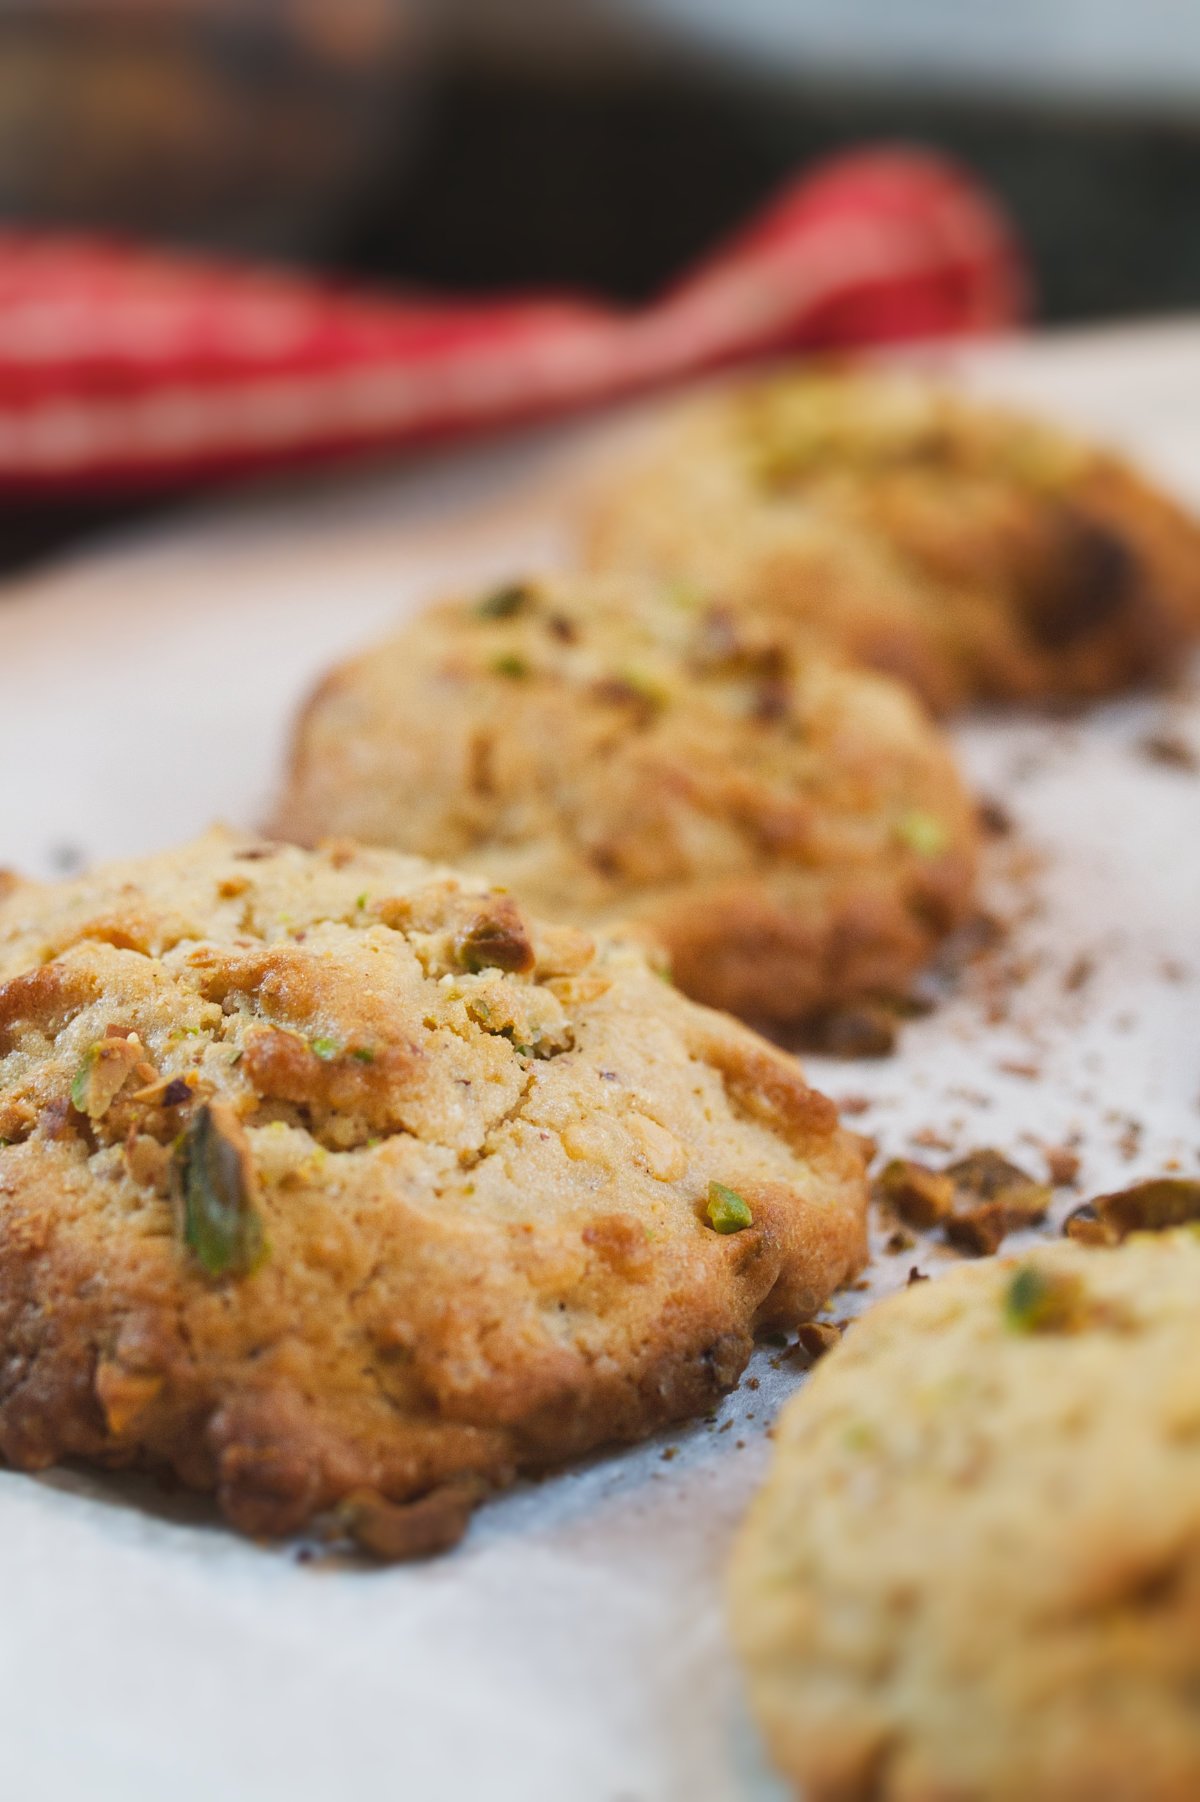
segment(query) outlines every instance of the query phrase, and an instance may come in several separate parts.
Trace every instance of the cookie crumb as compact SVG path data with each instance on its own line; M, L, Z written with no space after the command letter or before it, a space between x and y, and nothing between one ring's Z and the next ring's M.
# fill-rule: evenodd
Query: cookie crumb
M1066 1187L1074 1185L1077 1180L1081 1165L1079 1154L1064 1146L1044 1148L1043 1154L1050 1182L1056 1187Z
M814 1322L804 1323L799 1329L796 1343L791 1355L806 1368L810 1367L829 1352L841 1339L844 1326L840 1323Z
M1072 993L1081 991L1093 978L1096 968L1095 958L1087 955L1080 955L1074 959L1064 975L1062 984L1064 991Z
M949 1151L954 1149L954 1141L943 1133L932 1127L924 1127L909 1135L910 1142L922 1148Z
M1200 772L1200 756L1193 747L1182 735L1172 732L1161 731L1148 734L1138 741L1137 749L1144 758L1151 762L1188 773Z
M985 796L980 798L978 809L978 818L981 829L989 837L1007 837L1013 832L1015 823L1011 812L1004 803L994 797Z

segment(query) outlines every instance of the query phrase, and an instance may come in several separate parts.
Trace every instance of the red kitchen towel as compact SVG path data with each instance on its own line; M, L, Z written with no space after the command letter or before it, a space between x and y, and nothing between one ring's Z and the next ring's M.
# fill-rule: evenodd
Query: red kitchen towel
M1013 325L1025 309L1024 267L1012 231L990 199L958 170L924 152L885 149L837 158L790 185L749 228L651 306L633 312L555 297L466 302L438 297L371 295L277 272L241 269L94 239L0 231L0 495L132 493L176 487L371 449L390 449L576 409L769 352L834 349L934 335L986 332Z

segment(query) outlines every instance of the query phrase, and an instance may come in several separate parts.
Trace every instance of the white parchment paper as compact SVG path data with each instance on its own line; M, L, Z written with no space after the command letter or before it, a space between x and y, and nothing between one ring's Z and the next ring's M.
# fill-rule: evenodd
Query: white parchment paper
M313 1566L237 1539L191 1501L69 1472L36 1479L0 1471L0 1802L367 1802L721 1802L777 1796L742 1708L721 1619L720 1574L733 1528L767 1462L767 1423L803 1379L794 1363L766 1349L715 1418L512 1494L483 1510L461 1550L430 1565L392 1570ZM208 506L11 583L0 605L0 862L40 874L185 839L216 817L251 826L265 813L291 708L322 667L446 584L505 574L567 555L562 509L591 467L622 455L630 424L552 431L500 448ZM1146 757L1143 739L1166 731L1200 748L1200 697L1184 683L1173 696L1119 703L1074 720L969 721L958 734L971 774L1013 811L1019 831L992 851L988 898L1013 928L1003 949L969 971L939 1011L907 1027L900 1055L878 1064L809 1062L809 1070L889 1152L939 1156L992 1143L1040 1174L1044 1146L1077 1145L1085 1193L1172 1166L1200 1170L1200 777ZM1106 432L1200 502L1200 322L1038 341L955 355L971 380ZM872 1293L903 1283L913 1262L935 1274L948 1254L926 1246L876 1261ZM860 1292L834 1305L842 1317L870 1301Z

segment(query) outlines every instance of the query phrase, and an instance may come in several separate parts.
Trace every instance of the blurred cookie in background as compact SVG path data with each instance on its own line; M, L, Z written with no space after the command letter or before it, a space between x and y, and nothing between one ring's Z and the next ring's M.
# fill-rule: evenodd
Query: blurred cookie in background
M588 558L595 567L649 570L660 578L693 581L709 596L763 611L800 632L824 635L850 656L903 678L940 712L977 700L1081 700L1170 676L1200 626L1200 528L1185 511L1116 456L1050 426L972 399L907 372L836 370L780 373L680 409L654 450L595 501L584 527Z

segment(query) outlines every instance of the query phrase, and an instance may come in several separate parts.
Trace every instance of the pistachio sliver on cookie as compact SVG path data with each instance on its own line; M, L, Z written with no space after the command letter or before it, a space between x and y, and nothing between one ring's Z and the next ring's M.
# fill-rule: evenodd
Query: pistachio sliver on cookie
M208 1275L215 1277L248 1275L260 1264L267 1251L257 1201L257 1185L245 1135L231 1107L215 1102L200 1105L177 1145L174 1170L182 1207L184 1241Z
M747 1202L739 1193L726 1185L714 1180L709 1183L706 1217L713 1230L723 1235L733 1234L749 1228L753 1223L753 1215Z

